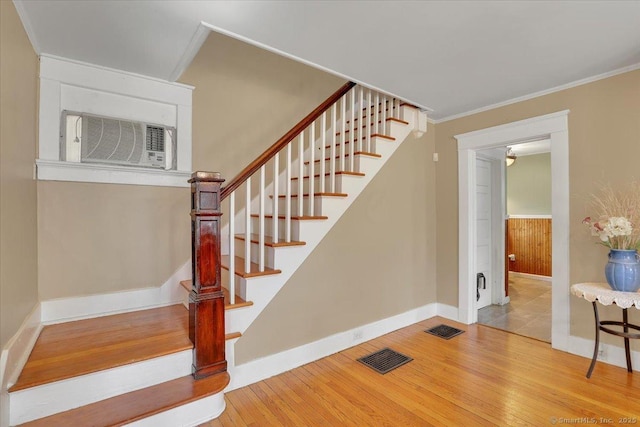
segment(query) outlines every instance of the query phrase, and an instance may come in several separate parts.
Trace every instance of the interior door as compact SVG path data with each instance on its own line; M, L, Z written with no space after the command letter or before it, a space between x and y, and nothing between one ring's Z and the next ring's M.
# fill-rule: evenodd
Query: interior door
M476 306L479 309L492 304L492 289L491 284L493 283L492 258L493 249L492 234L492 162L481 158L477 158L476 165L476 214L477 228L476 245L476 297L477 301Z

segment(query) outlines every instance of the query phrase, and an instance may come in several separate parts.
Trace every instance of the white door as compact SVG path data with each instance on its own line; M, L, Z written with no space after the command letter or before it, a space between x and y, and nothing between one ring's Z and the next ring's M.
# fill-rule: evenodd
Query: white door
M477 157L476 168L476 219L477 223L476 252L476 308L480 309L491 304L492 288L492 267L493 263L492 256L493 251L492 238L492 165L490 161Z

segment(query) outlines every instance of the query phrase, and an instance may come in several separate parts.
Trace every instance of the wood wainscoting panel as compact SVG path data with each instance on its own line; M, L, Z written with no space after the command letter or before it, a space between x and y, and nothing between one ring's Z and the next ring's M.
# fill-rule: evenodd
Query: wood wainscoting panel
M551 218L509 218L507 222L507 233L508 239L507 254L515 254L515 261L509 261L509 271L545 276L551 276L552 256L551 246L552 242Z

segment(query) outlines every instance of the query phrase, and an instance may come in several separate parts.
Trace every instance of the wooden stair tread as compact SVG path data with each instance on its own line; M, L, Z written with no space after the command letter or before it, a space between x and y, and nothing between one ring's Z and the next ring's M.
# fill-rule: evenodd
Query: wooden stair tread
M348 193L340 193L322 192L321 192L314 193L314 196L331 197L348 197ZM289 196L292 198L297 198L298 196L297 194L293 195L293 194ZM286 195L278 195L278 198L286 198ZM309 197L309 193L305 193L304 192L303 197ZM273 198L273 194L268 197Z
M383 156L382 155L374 153L359 151L354 153L354 155L360 155L372 157L380 158ZM327 157L323 160L327 161L330 161L332 157ZM318 159L317 159L313 161L315 162L313 163L318 163L322 160ZM339 159L340 157L341 156L337 155L333 158L335 159ZM344 155L345 158L351 156L348 153ZM310 163L310 161L305 161L304 164L306 165Z
M260 272L258 264L252 263L250 265L250 271L245 273L244 268L244 258L235 255L235 267L234 265L235 275L245 278L264 276L267 275L280 274L282 270L276 269L272 269L265 266L265 271ZM221 266L227 270L229 269L230 259L229 255L223 255L221 262Z
M339 172L335 172L335 175L341 175L360 176L365 176L365 174L360 172L340 171ZM298 177L292 177L291 180L297 180L300 178ZM316 178L320 177L320 174L316 174L315 173L314 178ZM330 176L331 174L329 173L325 173L325 176ZM310 177L308 176L304 176L303 179L307 179Z
M188 313L182 304L170 306L45 326L42 331L16 383L10 388L11 392L116 367L171 354L194 348L188 337Z
M385 119L385 121L390 122L396 122L401 124L408 125L409 123L407 121L391 117ZM368 126L372 126L376 124L374 123L365 124L367 123L364 124L360 126L356 125L354 127L354 131L358 132L360 129L364 129L368 127ZM345 133L351 132L350 131L350 129L347 129L347 126L345 126ZM382 124L382 120L378 120L378 124ZM340 135L342 133L340 132L336 132L336 135Z
M291 216L292 221L293 220L325 220L329 218L326 216ZM265 215L265 218L272 219L274 215ZM278 218L281 219L286 219L285 215L279 215ZM252 214L251 217L257 217L260 215L254 214Z
M300 241L294 241L288 242L280 241L274 244L272 236L264 236L265 246L274 247L299 246L306 245L306 242ZM253 243L259 243L259 234L250 234L250 241ZM237 239L244 241L246 236L243 234L236 234L234 237Z
M385 139L391 141L395 141L396 139L395 137L387 136L389 135L377 134L373 134L372 133L371 138L377 137ZM358 138L360 137L355 137L353 141L354 143L358 141L360 139L366 139L366 137ZM327 150L327 151L331 148L331 144L329 144L325 146L325 150ZM352 141L348 140L344 141L344 145L347 145ZM338 141L336 141L336 146L339 147L342 143ZM356 152L359 153L364 153L362 152ZM346 156L348 154L345 154L345 158ZM376 153L371 153L374 154Z
M124 394L91 404L36 420L22 425L32 427L67 426L83 426L102 427L121 426L186 404L222 392L229 382L229 376L227 372L202 379L196 380L190 375L139 390Z
M227 310L245 307L253 305L253 301L246 301L238 295L236 293L235 299L235 303L231 305L230 298L230 293L227 288L221 287L224 295L224 301L225 309ZM180 281L180 285L188 291L191 292L192 283L192 279Z

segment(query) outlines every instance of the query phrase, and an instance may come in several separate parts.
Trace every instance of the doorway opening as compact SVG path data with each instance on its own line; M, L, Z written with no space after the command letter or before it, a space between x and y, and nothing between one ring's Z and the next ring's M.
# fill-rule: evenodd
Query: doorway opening
M500 281L492 280L489 286L497 288L489 291L478 291L478 297L483 293L484 298L477 298L478 323L550 343L551 339L551 170L550 140L546 139L507 147L501 149L481 150L476 152L477 255L477 273L490 277L501 277ZM489 256L494 258L492 264L483 261ZM507 160L505 169L502 165L505 154ZM505 245L493 244L496 239ZM492 168L497 169L497 173L490 174ZM491 232L492 226L497 228L496 232ZM494 221L482 221L492 217ZM504 249L503 254L497 251Z
M454 136L458 142L458 210L459 230L458 319L462 322L469 324L477 322L476 298L477 294L476 253L477 226L476 219L476 151L507 146L549 138L551 146L552 203L552 224L553 230L552 253L552 328L551 337L552 347L564 351L568 351L569 339L569 317L570 313L568 288L569 283L569 161L568 110Z

